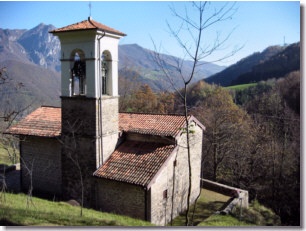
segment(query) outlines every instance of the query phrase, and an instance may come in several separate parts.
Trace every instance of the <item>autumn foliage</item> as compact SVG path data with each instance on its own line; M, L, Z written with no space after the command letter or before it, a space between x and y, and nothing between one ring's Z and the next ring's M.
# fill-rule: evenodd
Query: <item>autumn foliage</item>
M189 87L187 97L190 112L205 125L202 162L202 177L248 190L251 199L256 199L274 210L281 218L283 225L300 225L300 109L299 105L300 99L300 73L296 71L278 80L270 80L235 93L219 86L211 85L201 81ZM148 113L159 113L163 114L170 113L182 114L183 110L182 104L177 93L153 92L148 85L143 85L124 98L120 98L120 104L121 111Z

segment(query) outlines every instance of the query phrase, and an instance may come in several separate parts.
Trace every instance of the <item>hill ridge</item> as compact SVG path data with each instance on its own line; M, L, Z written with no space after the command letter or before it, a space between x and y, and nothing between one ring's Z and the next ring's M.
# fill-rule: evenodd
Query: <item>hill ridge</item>
M267 76L259 80L254 77L255 73L251 73L261 68L269 63L273 62L277 67L277 62L279 62L276 57L284 52L289 48L298 44L299 47L300 41L289 45L283 46L276 45L270 46L265 49L261 52L256 52L242 59L235 64L232 65L222 71L211 76L204 80L208 83L212 83L217 84L223 86L227 86L247 83L254 82L280 76L267 75ZM288 66L288 70L284 70L281 75L286 74L295 69ZM291 65L297 66L296 64L300 62L299 57L294 60L295 63ZM269 72L267 67L260 72ZM300 53L299 49L296 49L295 53L299 54ZM285 52L282 54L286 56Z

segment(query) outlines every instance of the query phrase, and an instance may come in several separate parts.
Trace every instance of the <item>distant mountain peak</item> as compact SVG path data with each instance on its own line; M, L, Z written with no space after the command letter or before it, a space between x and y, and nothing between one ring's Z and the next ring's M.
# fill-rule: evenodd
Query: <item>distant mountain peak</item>
M60 57L60 43L57 37L48 32L56 28L52 25L48 25L41 23L31 29L15 32L12 30L8 30L4 33L0 33L0 38L3 38L2 44L0 40L0 62L7 60L8 57L13 60L17 60L26 63L31 63L50 70L60 72L61 68ZM136 43L131 44L125 44L119 46L119 71L123 77L127 66L136 73L143 77L143 83L149 84L154 90L163 90L162 76L163 74L157 64L154 60L152 54L156 52L142 47ZM195 79L205 78L225 68L212 64L210 65L204 65L199 70ZM161 54L168 68L173 68L174 59L180 59L171 55ZM184 61L186 69L190 68L190 61Z

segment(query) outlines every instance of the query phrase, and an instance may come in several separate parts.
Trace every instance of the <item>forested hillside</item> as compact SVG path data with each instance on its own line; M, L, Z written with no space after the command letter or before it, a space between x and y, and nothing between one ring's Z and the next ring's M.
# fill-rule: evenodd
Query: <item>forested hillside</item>
M217 84L222 86L226 86L249 83L258 82L262 80L266 80L272 78L279 78L295 70L299 70L300 66L300 42L285 46L272 46L267 48L262 52L257 52L241 60L235 64L216 74L204 80L208 83L212 83Z
M267 82L262 82L252 87L239 91L228 90L219 86L208 84L202 81L192 85L188 92L188 105L191 113L205 125L202 166L202 177L233 186L249 190L251 200L256 198L261 202L272 209L281 217L283 225L300 225L300 110L299 106L300 98L300 71L295 71L277 80L271 80ZM120 98L120 111L147 113L183 113L182 100L177 93L166 93L154 94L150 86L146 85Z

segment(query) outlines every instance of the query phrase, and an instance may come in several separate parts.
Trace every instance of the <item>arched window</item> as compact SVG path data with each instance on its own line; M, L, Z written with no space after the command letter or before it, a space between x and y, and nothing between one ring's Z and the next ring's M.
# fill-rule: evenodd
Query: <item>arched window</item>
M108 51L104 51L102 54L101 59L101 72L102 84L101 88L102 94L103 95L109 94L109 90L108 89L110 84L109 81L109 76L111 76L111 67L110 69L111 56L109 52Z
M85 95L86 75L86 63L84 59L85 57L84 52L80 50L76 50L72 52L71 57L71 67L72 65L71 72L71 94L72 96L77 95Z

